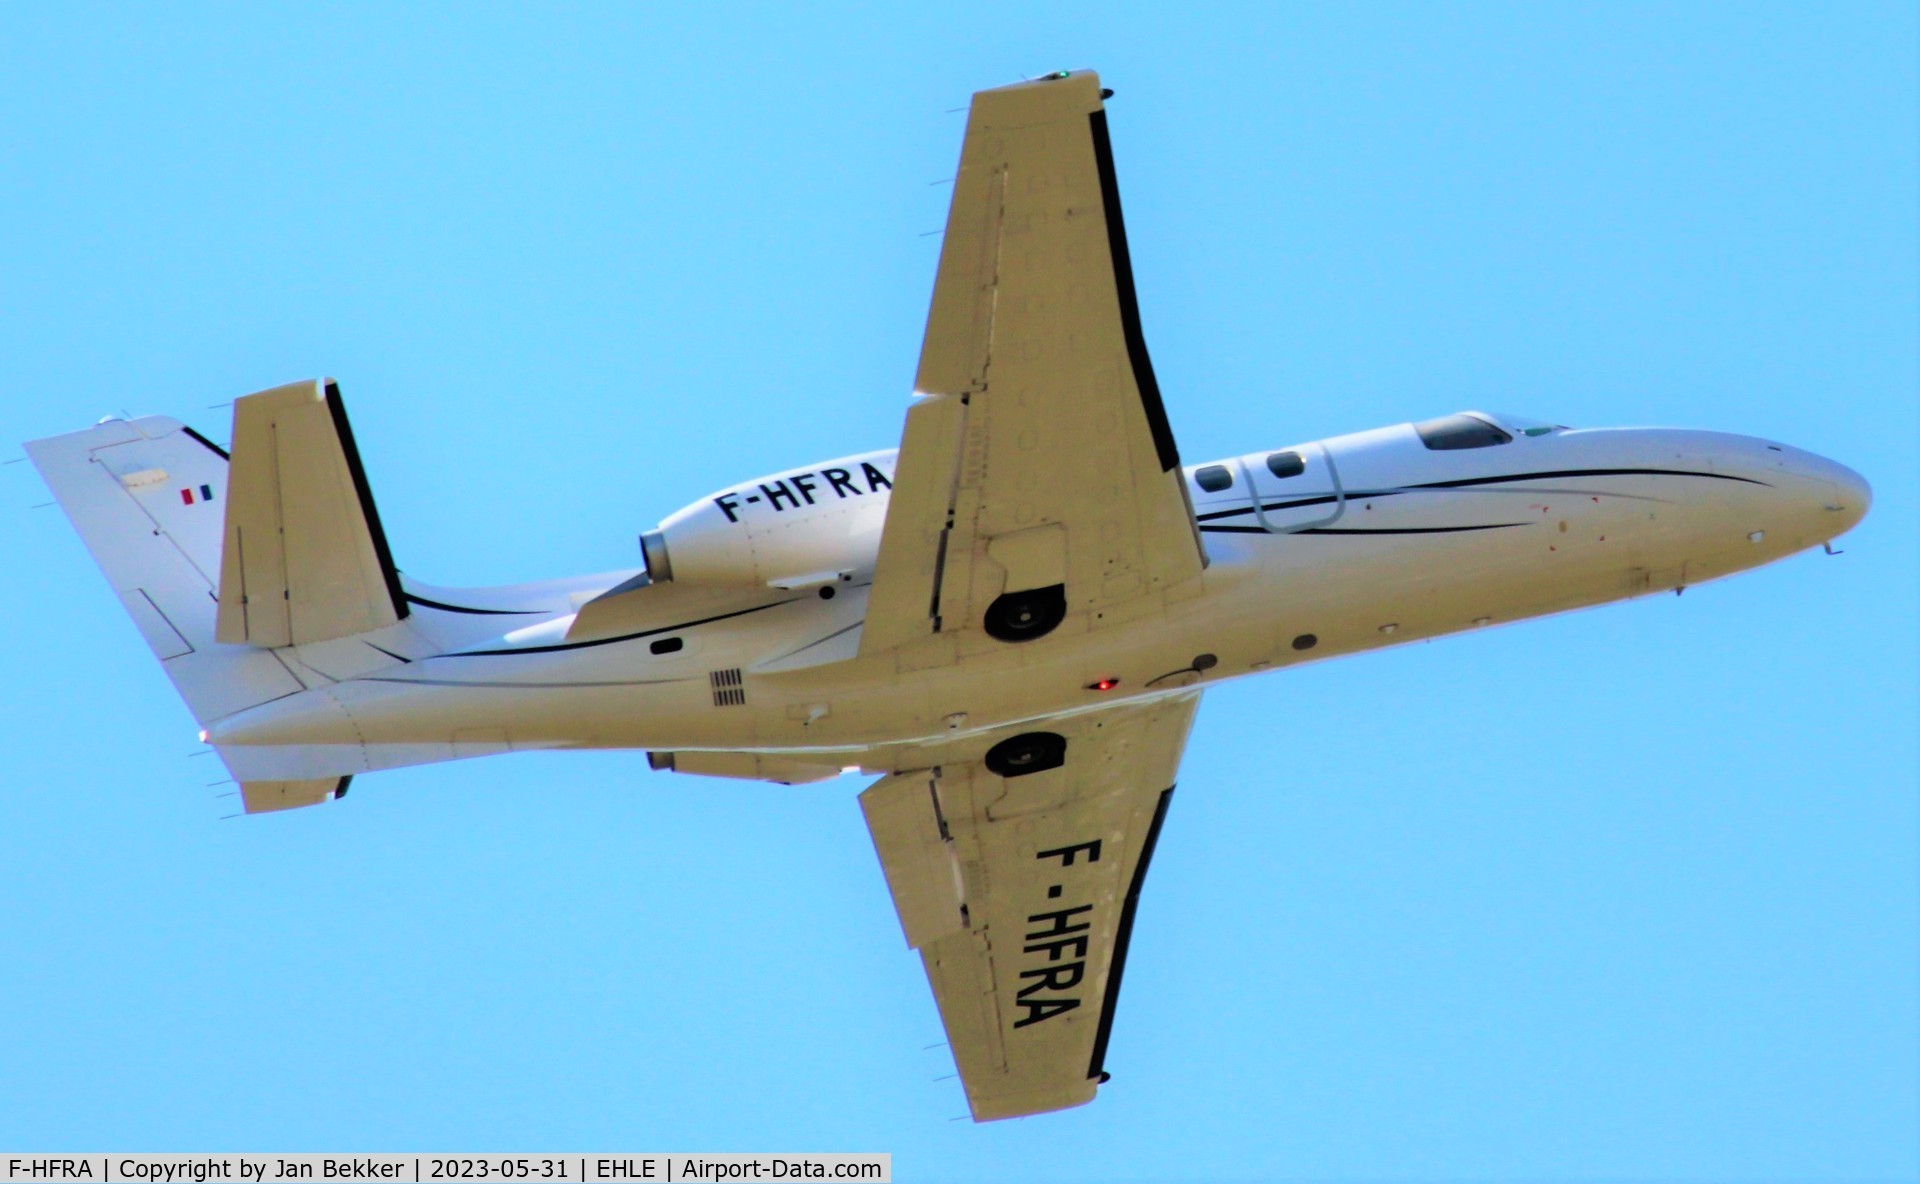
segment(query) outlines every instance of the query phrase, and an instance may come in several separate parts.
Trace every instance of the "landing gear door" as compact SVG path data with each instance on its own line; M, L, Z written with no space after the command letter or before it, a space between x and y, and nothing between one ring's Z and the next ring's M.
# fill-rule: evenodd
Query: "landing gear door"
M1253 495L1245 501L1252 523L1270 533L1283 534L1332 527L1344 516L1348 497L1330 450L1317 443L1287 450L1245 456L1238 461L1242 487Z

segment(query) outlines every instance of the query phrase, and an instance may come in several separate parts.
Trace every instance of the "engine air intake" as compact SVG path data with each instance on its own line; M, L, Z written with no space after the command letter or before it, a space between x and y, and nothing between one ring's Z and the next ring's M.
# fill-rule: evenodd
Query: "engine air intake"
M1050 633L1065 619L1067 607L1063 584L1055 584L1042 588L1006 593L996 599L984 614L983 627L992 638L1007 642L1021 642L1037 639Z

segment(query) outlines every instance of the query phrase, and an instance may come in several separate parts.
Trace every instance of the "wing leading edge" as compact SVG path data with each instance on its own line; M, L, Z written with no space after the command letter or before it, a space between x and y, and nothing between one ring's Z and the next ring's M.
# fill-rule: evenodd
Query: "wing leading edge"
M1054 724L1057 730L912 753L924 766L895 773L870 786L860 800L909 945L921 954L976 1121L1020 1116L1086 1104L1106 1077L1104 1062L1139 895L1199 698L1193 694L1113 709Z
M1204 561L1174 443L1142 335L1098 76L1082 71L976 94L971 108L916 383L919 399L909 411L862 640L863 654L897 651L902 670L940 665L1002 641L1031 639L1059 626L1077 632L1139 618L1195 587ZM1039 605L1039 629L1030 613L1007 613Z

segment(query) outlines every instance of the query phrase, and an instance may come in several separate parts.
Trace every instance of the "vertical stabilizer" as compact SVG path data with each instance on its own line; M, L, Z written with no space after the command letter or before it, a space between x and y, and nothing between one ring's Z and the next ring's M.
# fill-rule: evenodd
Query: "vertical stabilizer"
M324 380L291 384L241 398L235 402L231 478L218 583L219 603L216 636L219 641L271 648L331 640L389 627L408 615L408 608L361 465L337 386Z

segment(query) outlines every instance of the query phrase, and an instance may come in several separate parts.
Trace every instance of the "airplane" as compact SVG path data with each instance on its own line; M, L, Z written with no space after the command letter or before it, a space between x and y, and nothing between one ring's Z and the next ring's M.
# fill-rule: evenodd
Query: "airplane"
M321 378L238 398L229 450L172 418L107 419L87 430L30 442L26 449L255 814L338 800L355 776L401 766L536 749L645 749L652 769L800 785L855 771L880 775L858 798L908 947L920 952L976 1122L1028 1115L1089 1103L1101 1085L1137 905L1200 696L1227 679L1696 584L1831 542L1868 512L1870 487L1847 467L1784 443L1712 431L1572 427L1479 410L1183 465L1142 333L1099 76L1078 70L977 93L972 100L913 393L900 445L753 478L694 501L642 535L636 569L514 586L443 589L403 576L391 555L336 383Z

